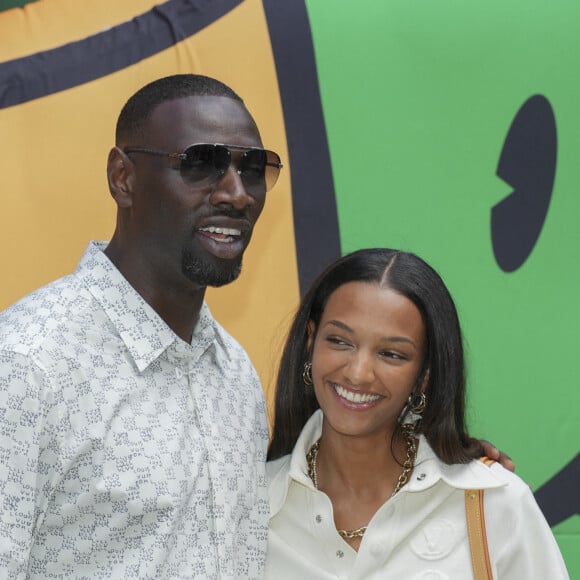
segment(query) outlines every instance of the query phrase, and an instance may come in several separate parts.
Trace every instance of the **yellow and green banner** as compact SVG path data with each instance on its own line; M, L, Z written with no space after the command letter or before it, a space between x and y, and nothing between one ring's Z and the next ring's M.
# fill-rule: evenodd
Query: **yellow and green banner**
M276 361L293 308L315 274L340 254L366 246L389 246L417 252L439 270L456 299L464 328L468 360L469 420L473 435L487 437L515 458L518 474L530 484L559 542L572 578L580 576L580 522L577 492L580 487L580 387L575 364L580 318L580 274L575 254L580 248L580 86L575 76L580 49L580 6L574 0L490 2L348 0L134 0L125 3L114 0L0 0L0 164L2 207L0 308L35 288L72 270L89 239L108 239L114 227L115 206L107 191L105 164L119 110L133 92L154 78L185 71L218 77L240 93L259 124L265 145L281 153L285 168L269 199L237 283L208 293L213 314L245 345L258 369L269 400Z

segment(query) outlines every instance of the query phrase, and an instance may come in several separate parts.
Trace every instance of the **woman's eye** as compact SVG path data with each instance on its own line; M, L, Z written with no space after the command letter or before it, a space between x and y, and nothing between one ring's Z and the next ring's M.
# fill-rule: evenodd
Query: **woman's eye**
M384 351L380 353L382 357L395 360L407 360L407 358L404 354L392 351Z
M326 341L334 345L343 346L348 346L348 342L339 337L333 336L328 336L327 338L326 336Z

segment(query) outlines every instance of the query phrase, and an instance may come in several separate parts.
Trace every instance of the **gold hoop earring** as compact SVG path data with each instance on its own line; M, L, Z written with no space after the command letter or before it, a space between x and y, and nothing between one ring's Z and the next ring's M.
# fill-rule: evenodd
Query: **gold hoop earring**
M426 395L422 392L420 393L416 393L409 395L408 402L411 412L416 415L421 416L424 412L427 406Z
M419 393L415 392L410 395L398 418L398 423L404 428L409 429L414 432L417 423L422 419L422 415L426 408L427 402L425 394L421 392Z
M305 362L304 367L302 375L304 383L307 386L312 386L313 384L312 373L312 366L311 362Z

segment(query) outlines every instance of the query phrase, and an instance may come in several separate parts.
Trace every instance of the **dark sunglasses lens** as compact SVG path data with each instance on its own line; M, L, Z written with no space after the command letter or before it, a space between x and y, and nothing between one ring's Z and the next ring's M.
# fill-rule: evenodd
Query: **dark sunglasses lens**
M220 179L225 173L230 163L230 153L226 148L209 144L199 144L188 147L184 152L186 158L182 160L181 171L184 179L193 184L202 184L205 182L209 183Z
M266 150L255 149L247 151L244 155L240 165L240 169L243 182L249 193L257 195L264 194L274 186L277 180L279 173L279 167L280 159L276 153Z

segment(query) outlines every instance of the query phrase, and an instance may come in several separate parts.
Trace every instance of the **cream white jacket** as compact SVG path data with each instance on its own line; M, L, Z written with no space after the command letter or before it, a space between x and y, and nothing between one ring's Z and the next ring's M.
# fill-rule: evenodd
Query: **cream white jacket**
M496 464L489 468L477 460L465 465L447 465L439 460L424 438L420 438L417 460L410 482L380 508L371 520L357 554L339 535L334 527L331 501L325 494L315 489L307 474L306 453L320 435L323 415L319 409L304 427L292 454L267 464L271 515L266 570L266 579L285 580L328 579L373 580L377 579L470 580L473 576L466 526L464 489L484 489L485 515L491 563L495 580L557 580L569 578L556 541L528 486L517 476Z

